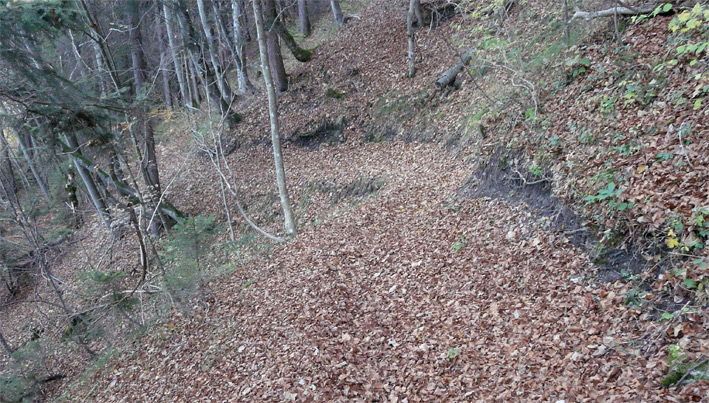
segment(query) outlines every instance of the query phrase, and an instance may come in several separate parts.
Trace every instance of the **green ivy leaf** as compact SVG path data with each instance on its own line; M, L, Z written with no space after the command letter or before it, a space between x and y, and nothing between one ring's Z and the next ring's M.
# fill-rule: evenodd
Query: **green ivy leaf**
M670 3L663 5L663 12L669 12L672 8L672 4L668 4Z
M697 282L694 280L690 278L686 278L682 283L682 285L686 286L689 289L693 289L697 288Z

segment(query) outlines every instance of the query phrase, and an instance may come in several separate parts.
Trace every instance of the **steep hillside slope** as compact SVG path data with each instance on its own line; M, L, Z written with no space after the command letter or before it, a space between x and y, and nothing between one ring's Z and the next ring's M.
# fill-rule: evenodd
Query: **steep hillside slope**
M279 247L262 240L237 216L232 217L237 242L230 243L218 174L194 139L208 132L206 120L178 112L155 113L163 119L158 148L166 197L191 216L213 216L222 229L208 241L220 258L202 262L206 271L227 272L196 288L191 299L176 302L159 288L151 290L170 311L134 337L124 337L133 324L119 317L106 338L114 349L85 372L85 352L54 353L41 364L67 375L49 395L64 401L585 401L697 401L706 398L709 317L707 313L708 250L691 242L706 243L704 209L709 209L709 142L705 108L695 108L695 75L706 74L706 57L698 66L683 58L670 69L676 39L666 28L676 13L622 26L623 46L616 46L613 21L575 22L567 44L557 3L532 0L511 9L497 29L486 20L461 15L417 30L417 76L406 78L406 0L372 0L357 16L317 46L312 62L289 64L290 90L279 97L286 171L299 229L298 237ZM283 220L276 192L264 91L233 105L243 120L231 131L219 129L241 199L252 219L269 232L281 233ZM101 245L113 243L96 218L77 230L66 250L56 256L56 276L69 280L97 260L125 273L128 284L138 281L136 243L129 233L107 257ZM454 90L444 93L432 84L474 44L490 45L476 56ZM26 307L12 306L0 312L3 323L32 314ZM504 49L497 48L476 26L508 34ZM17 345L27 338L26 328L7 329L10 340ZM176 248L164 238L156 247L165 254ZM445 2L423 0L424 8L441 7ZM500 65L499 55L520 57ZM590 9L603 6L600 2L583 2ZM66 281L67 291L83 283Z
M611 284L594 281L598 269L582 244L572 243L573 231L555 231L533 206L517 205L514 198L464 198L458 191L475 172L478 155L491 155L503 145L526 146L529 158L514 153L494 163L508 164L523 176L517 187L533 181L520 170L536 166L546 171L563 198L577 201L590 192L607 148L634 148L629 136L576 140L578 121L608 125L602 111L595 112L614 89L594 90L591 74L557 89L540 103L542 125L514 118L514 125L505 120L512 112L485 121L493 141L473 137L457 158L433 144L365 143L361 140L396 139L447 141L452 133L460 133L464 106L481 97L479 89L467 84L440 103L428 85L456 56L447 39L454 34L447 25L430 32L421 31L420 42L424 61L414 81L405 78L404 2L374 1L356 20L318 49L314 61L292 70L292 89L281 97L283 126L291 141L285 156L301 226L301 235L269 256L249 263L228 278L213 282L209 302L187 317L178 315L108 363L83 396L102 401L222 399L253 400L553 400L614 399L650 401L696 399L706 395L706 381L673 390L661 386L680 350L689 364L700 367L707 348L707 319L694 300L675 300L689 310L666 308L672 319L657 322L661 312L643 307L644 301L662 302L663 290L640 288L627 277ZM240 108L245 119L231 141L247 201L272 188L273 179L258 167L270 166L267 148L260 145L268 129L262 98ZM687 211L706 203L705 151L704 114L700 112L693 123L692 169L683 175ZM378 182L376 196L360 200L355 207L335 208L321 225L320 215L351 183ZM663 142L651 138L643 153L615 161L611 171L648 176L649 161L664 149ZM661 54L664 18L625 33L632 46L648 41ZM618 133L633 133L624 114L636 115L648 123L661 118L652 112L627 107L613 110L612 120ZM667 196L651 196L636 218L676 196L679 177L662 174ZM217 194L200 191L201 199L182 201L187 211L220 214L202 204L218 206ZM174 185L173 192L194 189L197 172L209 184L209 174L192 165ZM595 53L608 38L588 38L584 53L597 73L603 56ZM419 111L438 125L429 134L409 131L428 127L411 119ZM617 230L614 216L590 218L598 228ZM568 180L580 183L577 193L566 193ZM618 203L637 200L630 189ZM495 89L494 77L482 82L485 89ZM495 127L513 127L510 131L495 131ZM604 78L597 78L599 85L609 87ZM591 135L603 129L588 126ZM272 214L279 214L272 199ZM608 96L593 98L595 91ZM278 219L268 228L278 229Z

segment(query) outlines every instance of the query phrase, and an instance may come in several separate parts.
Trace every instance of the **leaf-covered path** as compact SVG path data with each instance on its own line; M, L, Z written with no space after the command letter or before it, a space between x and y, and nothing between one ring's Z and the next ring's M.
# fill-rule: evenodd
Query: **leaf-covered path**
M141 346L114 359L93 389L95 401L154 401L357 400L375 401L466 400L576 400L615 396L622 400L665 400L658 386L666 370L661 355L651 360L637 359L644 342L632 342L634 322L639 313L624 306L621 291L583 279L593 271L585 255L558 234L546 232L535 224L524 207L512 207L497 199L457 200L453 197L471 169L433 146L393 143L364 145L347 144L312 154L303 150L290 151L293 182L314 172L336 172L342 178L369 175L387 180L378 194L316 226L304 227L298 237L266 259L254 262L224 283L212 284L215 293L207 311L200 308L190 318L176 317L140 342Z

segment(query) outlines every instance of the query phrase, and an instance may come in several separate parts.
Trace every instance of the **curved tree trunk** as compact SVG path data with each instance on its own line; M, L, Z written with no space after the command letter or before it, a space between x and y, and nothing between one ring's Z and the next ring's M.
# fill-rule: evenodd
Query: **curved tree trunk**
M309 50L304 49L299 46L292 35L288 31L278 19L273 26L273 27L277 32L279 36L284 43L289 49L297 61L304 62L310 61L313 53Z
M260 1L254 1L253 3L255 22L260 53L261 62L265 84L267 90L272 137L272 143L278 188L285 221L285 228L287 236L295 236L295 224L290 204L290 200L286 185L286 181L282 155L282 149L280 140L278 114L276 93L272 79L270 68L267 58L267 46L264 29Z

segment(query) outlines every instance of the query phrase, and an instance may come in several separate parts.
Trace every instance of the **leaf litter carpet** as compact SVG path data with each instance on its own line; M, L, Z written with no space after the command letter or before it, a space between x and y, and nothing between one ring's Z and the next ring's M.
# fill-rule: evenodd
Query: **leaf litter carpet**
M115 358L95 378L92 398L97 401L435 401L575 401L604 399L648 401L682 400L658 385L666 371L666 359L658 349L648 349L638 312L623 305L621 287L593 282L593 269L586 255L572 246L562 235L546 231L534 222L525 206L514 206L492 199L456 200L456 190L472 172L470 167L433 146L396 143L347 144L313 153L298 149L286 151L291 183L302 183L307 176L330 172L345 181L366 175L386 179L379 193L336 213L322 224L303 227L296 239L275 250L271 257L254 261L232 275L211 283L211 302L196 307L189 315L177 314Z

